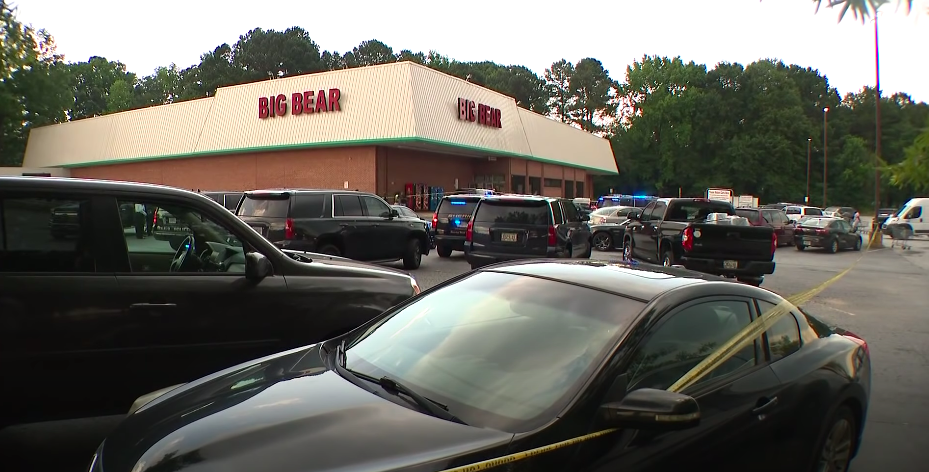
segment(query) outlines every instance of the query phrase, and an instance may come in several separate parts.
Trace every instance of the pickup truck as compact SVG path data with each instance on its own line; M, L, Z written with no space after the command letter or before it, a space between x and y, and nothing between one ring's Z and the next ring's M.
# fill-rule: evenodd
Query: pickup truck
M638 259L649 262L660 263L665 266L679 266L696 271L738 279L742 282L757 286L761 284L765 275L774 273L775 265L773 259L777 241L773 229L769 227L727 224L730 220L715 222L708 221L707 217L714 214L737 215L730 203L698 198L661 198L650 203L640 211L632 211L627 218L631 221L625 229L623 252L623 259Z

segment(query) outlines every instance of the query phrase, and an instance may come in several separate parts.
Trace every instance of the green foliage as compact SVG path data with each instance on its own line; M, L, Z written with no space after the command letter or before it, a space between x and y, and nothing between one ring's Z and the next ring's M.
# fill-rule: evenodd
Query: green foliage
M913 189L917 192L929 192L929 121L927 121L924 131L915 139L914 143L905 150L905 157L903 161L889 167L890 179L893 184L899 187L909 187Z

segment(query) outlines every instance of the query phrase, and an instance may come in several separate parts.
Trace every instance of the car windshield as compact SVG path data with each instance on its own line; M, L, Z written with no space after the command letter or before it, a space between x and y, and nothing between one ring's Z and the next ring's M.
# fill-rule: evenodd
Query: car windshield
M450 198L444 201L443 201L438 212L441 215L457 214L460 215L470 215L473 211L478 201L477 199L462 199Z
M805 227L825 228L834 220L826 218L809 218L801 221L801 225Z
M603 208L599 208L591 213L592 215L597 216L602 216L613 213L617 209L614 207L601 207Z
M603 292L569 284L532 277L482 271L422 297L373 326L346 349L346 367L378 378L388 374L431 399L449 406L449 411L470 424L514 433L532 430L548 422L560 413L611 350L628 325L644 307L642 303Z

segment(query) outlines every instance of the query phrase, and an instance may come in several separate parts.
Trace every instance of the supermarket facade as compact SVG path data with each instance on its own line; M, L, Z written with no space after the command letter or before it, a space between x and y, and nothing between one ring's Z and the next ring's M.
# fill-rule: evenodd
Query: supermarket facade
M513 98L417 64L405 62L277 79L220 88L214 97L117 113L33 129L28 139L23 168L54 170L54 175L154 183L199 190L236 191L266 188L345 188L373 192L389 198L405 194L473 187L552 196L591 197L593 175L618 173L610 141L518 107Z

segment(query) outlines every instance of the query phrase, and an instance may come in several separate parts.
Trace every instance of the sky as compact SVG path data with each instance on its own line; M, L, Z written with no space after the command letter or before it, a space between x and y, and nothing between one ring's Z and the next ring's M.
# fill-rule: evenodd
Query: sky
M348 51L364 40L379 39L398 52L403 49L422 51L435 50L459 61L481 61L525 65L541 75L553 62L563 58L575 62L587 56L599 59L615 80L624 81L626 68L644 55L677 56L713 67L718 62L749 63L759 59L774 58L819 70L842 95L875 84L873 23L862 24L850 16L838 24L838 10L823 8L815 15L816 3L809 0L576 0L572 1L470 0L462 2L405 0L385 1L359 0L343 3L314 0L162 0L155 2L128 2L124 0L12 0L22 22L48 30L56 39L58 50L69 61L81 61L95 55L122 62L137 75L148 75L157 67L174 63L182 68L198 63L200 55L223 43L233 44L239 36L256 27L279 30L301 25L322 50ZM886 95L902 91L916 100L929 102L929 62L925 56L929 38L929 0L915 0L911 14L893 4L883 7L879 18L882 92Z

